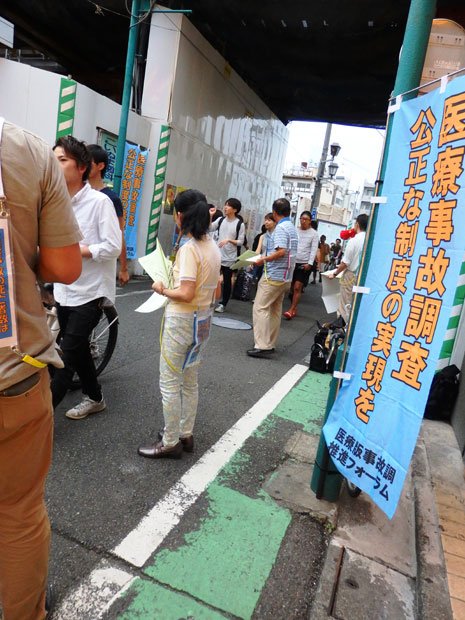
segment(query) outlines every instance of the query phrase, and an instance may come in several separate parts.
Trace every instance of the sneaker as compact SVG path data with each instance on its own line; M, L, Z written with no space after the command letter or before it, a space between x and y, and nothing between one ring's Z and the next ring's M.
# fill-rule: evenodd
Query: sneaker
M225 309L224 305L222 304L218 304L214 311L218 313L224 313Z
M100 412L106 408L106 404L103 397L101 401L95 401L91 399L86 395L81 402L71 409L67 411L65 415L70 419L76 420L85 418L90 414Z

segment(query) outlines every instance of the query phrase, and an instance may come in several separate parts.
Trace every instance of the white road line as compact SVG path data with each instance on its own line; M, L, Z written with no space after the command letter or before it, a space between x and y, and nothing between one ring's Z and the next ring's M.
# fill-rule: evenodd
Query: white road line
M215 478L221 469L231 458L247 439L270 414L298 381L308 371L308 366L296 364L265 394L246 413L242 418L223 435L221 439L204 454L181 478L126 537L126 538L111 552L136 567L142 567L171 531L179 522L184 514ZM102 560L96 567L62 603L54 615L54 620L98 620L103 616L113 603L131 584L134 579L133 575L113 565L106 560Z
M181 517L196 500L222 468L250 435L271 412L307 370L307 366L295 365L232 427L223 436L216 444L209 449L189 471L184 474L181 478L141 521L137 527L113 550L114 554L136 566L141 567L155 551L170 531L178 524Z
M150 289L146 290L140 291L138 291L127 292L127 293L116 294L116 299L123 298L121 297L126 297L136 295L148 294L152 294L154 292Z
M102 560L87 578L81 582L77 588L64 600L53 616L54 620L96 620L101 617L110 606L135 579L134 575L111 565L107 560Z

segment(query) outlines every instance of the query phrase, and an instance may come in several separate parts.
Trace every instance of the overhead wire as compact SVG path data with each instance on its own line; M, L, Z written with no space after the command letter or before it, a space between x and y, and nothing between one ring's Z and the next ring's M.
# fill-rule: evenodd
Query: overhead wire
M104 11L129 19L129 16L119 12L115 11L95 2L92 0L86 0L88 3L94 6L96 10L96 14L100 15L104 15Z

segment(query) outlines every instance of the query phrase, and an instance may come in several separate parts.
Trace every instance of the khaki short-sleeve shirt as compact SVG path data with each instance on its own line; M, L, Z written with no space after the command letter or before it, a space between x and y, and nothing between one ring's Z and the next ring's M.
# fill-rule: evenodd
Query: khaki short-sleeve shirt
M65 247L80 241L81 235L71 207L71 202L62 171L50 147L38 137L12 124L5 122L1 146L2 178L8 207L11 214L11 222L16 310L16 314L20 351L36 358L45 363L60 364L54 341L46 322L46 317L37 283L38 246L51 247ZM0 348L0 391L33 374L37 369L25 363L10 348Z

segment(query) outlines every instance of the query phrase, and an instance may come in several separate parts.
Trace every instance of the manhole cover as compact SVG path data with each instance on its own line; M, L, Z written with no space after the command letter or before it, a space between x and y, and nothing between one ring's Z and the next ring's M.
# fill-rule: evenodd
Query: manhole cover
M214 316L212 319L212 324L221 327L229 329L242 330L248 330L253 329L251 325L245 322L230 318L226 317L218 317Z

